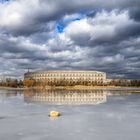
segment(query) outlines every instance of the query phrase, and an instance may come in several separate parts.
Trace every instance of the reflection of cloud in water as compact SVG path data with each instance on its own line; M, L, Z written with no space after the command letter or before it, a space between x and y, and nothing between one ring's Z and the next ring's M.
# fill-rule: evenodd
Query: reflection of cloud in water
M5 99L11 97L9 98L16 97L18 96L19 98L22 94L22 92L21 91L11 90L0 90L0 102L4 101Z
M5 101L5 99L9 97L17 96L18 92L17 94L17 91L10 91L4 90L0 90L0 103L6 102Z
M24 94L24 100L27 102L41 102L49 104L78 104L76 105L85 104L98 104L103 103L107 101L107 91L101 90L48 90L46 91L41 92L37 91L25 91Z

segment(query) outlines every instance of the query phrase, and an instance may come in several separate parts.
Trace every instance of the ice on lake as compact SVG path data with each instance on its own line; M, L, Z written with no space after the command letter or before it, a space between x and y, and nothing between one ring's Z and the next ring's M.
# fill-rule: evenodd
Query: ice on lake
M125 140L140 140L140 94L135 94L127 93L127 91L121 91L113 92L115 91L92 90L83 90L67 91L63 90L55 91L47 91L43 92L35 91L16 91L0 90L0 140L79 140ZM47 116L51 110L58 110L63 115L57 118L51 118Z

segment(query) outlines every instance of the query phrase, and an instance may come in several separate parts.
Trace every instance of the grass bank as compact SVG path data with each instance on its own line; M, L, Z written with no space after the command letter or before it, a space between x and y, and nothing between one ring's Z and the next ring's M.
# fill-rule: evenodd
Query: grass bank
M55 90L113 90L117 91L118 89L118 91L125 90L130 92L139 93L140 93L140 87L130 87L114 86L86 86L79 85L75 86L46 86L45 88L43 87L37 86L39 87L28 87L30 88L26 87L18 88L20 87L16 88L10 87L0 87L1 90L52 90L50 89Z
M22 87L24 88L16 87L18 88L10 87L0 87L1 90L28 90L30 88Z
M73 90L71 89L76 90L83 90L87 89L87 90L91 89L95 90L94 89L96 90L98 89L105 90L135 90L140 91L140 87L129 87L115 86L86 86L79 85L75 86L46 86L46 89L62 89Z

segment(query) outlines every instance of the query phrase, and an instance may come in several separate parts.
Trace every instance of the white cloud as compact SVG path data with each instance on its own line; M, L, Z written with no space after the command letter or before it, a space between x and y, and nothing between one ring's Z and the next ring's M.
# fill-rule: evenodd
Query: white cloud
M117 37L120 31L120 29L122 29L128 26L128 25L132 25L136 23L131 19L129 18L128 11L118 12L117 10L113 10L115 11L109 12L103 11L99 13L94 17L90 18L86 18L81 20L75 21L71 23L66 27L65 31L66 35L72 39L73 40L77 42L84 39L86 42L88 39L89 43L90 41L94 43L94 41L112 41L110 40Z
M21 75L29 68L37 70L40 69L93 69L105 71L109 73L115 73L118 75L124 75L132 77L138 77L139 73L140 59L139 57L140 33L140 23L133 18L130 17L131 11L131 4L134 8L140 5L138 0L136 0L131 2L127 0L117 0L114 2L110 1L94 0L88 0L84 1L78 0L72 0L69 2L66 0L57 1L59 0L15 0L4 4L0 4L0 62L1 64L0 73L14 74ZM84 12L82 19L66 23L66 27L63 33L56 33L56 26L58 22L75 18L81 17L83 10ZM86 10L93 11L88 13ZM133 67L133 70L130 68Z
M113 56L106 56L102 58L102 64L105 63L105 64L110 63L120 63L124 61L124 56L120 54L117 54Z

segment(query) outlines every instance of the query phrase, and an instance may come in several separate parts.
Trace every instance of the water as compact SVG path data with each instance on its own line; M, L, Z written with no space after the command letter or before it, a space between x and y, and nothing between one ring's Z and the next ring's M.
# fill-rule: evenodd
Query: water
M79 140L125 140L140 140L140 94L132 94L125 91L103 91L99 90L93 91L94 90L70 91L47 91L42 93L39 91L31 91L29 92L0 90L0 140ZM62 115L58 118L49 118L48 115L50 110L55 110L60 111Z

